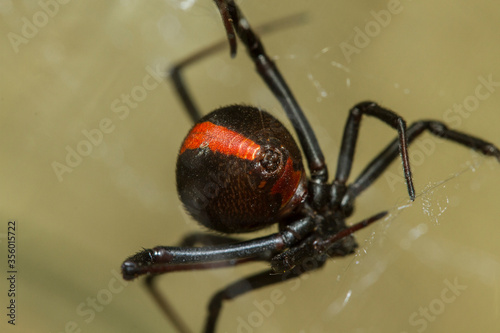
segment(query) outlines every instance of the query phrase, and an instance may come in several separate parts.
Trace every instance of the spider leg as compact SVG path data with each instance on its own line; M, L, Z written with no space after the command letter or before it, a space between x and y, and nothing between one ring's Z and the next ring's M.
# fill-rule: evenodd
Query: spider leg
M208 308L208 315L206 320L204 332L207 333L211 333L215 332L216 324L221 312L222 304L225 301L232 300L239 296L257 289L286 281L295 278L308 271L309 270L295 270L288 272L285 274L277 274L272 270L266 270L264 271L237 281L231 284L230 285L214 294L209 303ZM316 269L322 266L322 264L313 268Z
M174 87L185 108L193 123L195 123L201 118L201 114L187 86L184 82L182 74L181 67L174 66L169 70L169 75L174 85Z
M230 19L240 40L245 46L250 57L256 66L256 70L266 84L281 104L292 124L296 132L306 157L311 174L312 181L321 184L325 184L328 179L328 171L325 163L323 154L316 137L309 123L302 110L277 67L267 54L259 38L252 29L243 14L233 0L215 0L216 4L221 4L225 2L224 10L228 11ZM222 13L223 21L225 16Z
M156 303L179 333L187 333L191 332L182 317L176 312L174 307L170 303L165 295L161 293L156 284L157 279L160 275L155 274L153 275L148 275L144 281L145 287ZM219 245L239 242L242 240L222 235L217 235L195 232L196 233L191 233L184 237L180 243L180 246L189 246L200 245L204 246L211 245ZM235 262L227 262L228 266L235 265Z
M403 163L403 168L410 198L413 201L415 197L415 193L412 179L408 153L407 148L408 144L407 141L406 124L402 117L391 111L382 107L375 103L371 102L361 102L351 109L345 127L340 151L338 160L338 164L334 184L334 188L343 187L345 190L345 185L351 170L355 149L359 132L360 123L363 115L368 115L379 119L398 131L398 138L396 141L396 153L400 152ZM343 199L345 191L341 191L334 200L339 200ZM344 202L342 206L346 206Z
M145 285L147 290L167 318L175 327L179 333L186 333L191 332L181 317L174 309L174 308L167 299L165 295L161 293L156 284L157 279L161 273L153 274L147 276L145 280ZM190 264L183 265L182 270L207 269L229 267L255 260L250 259L248 260L242 259L244 260L227 260L214 263ZM216 317L211 319L213 327L220 311L220 305L217 314L211 314ZM175 264L173 271L178 271L182 269L175 269ZM280 279L275 282L283 281L286 279ZM291 275L288 272L287 275ZM209 330L206 331L213 332ZM246 292L251 290L247 290ZM220 302L222 302L221 298Z
M215 235L193 234L184 238L182 243L186 245L199 243L204 244L219 244L205 247L160 247L150 250L145 250L127 259L122 265L122 272L124 279L130 280L144 274L149 274L146 280L147 289L155 301L179 332L184 333L189 332L188 328L166 299L159 291L154 283L158 274L168 272L229 267L248 262L262 260L269 261L272 255L296 244L313 231L315 225L311 218L304 218L288 225L285 229L275 234L257 239L236 243L226 244L237 240L235 238ZM214 326L217 315L212 320Z
M237 243L199 247L182 247L160 246L142 251L126 259L122 265L122 274L125 280L131 280L141 275L150 274L158 274L167 272L232 266L249 261L268 260L275 254L284 250L296 244L309 235L315 229L315 221L309 217L295 221L286 226L284 230L274 234Z
M181 61L175 64L168 70L168 74L180 99L194 124L203 116L195 102L195 101L184 80L183 73L183 69L215 53L224 49L227 45L227 41L220 41L202 49ZM260 33L265 34L289 27L290 26L302 23L304 20L304 14L298 14L292 15L258 26L257 29ZM228 37L228 39L233 40L233 38Z
M231 22L231 18L229 13L227 1L223 0L214 0L218 8L222 18L223 23L226 33L230 47L230 53L231 57L235 57L237 50L237 45L236 36L234 32L233 23Z
M175 310L173 306L170 304L165 296L161 294L156 285L158 275L151 275L146 277L144 281L147 290L153 298L156 303L173 325L179 333L189 333L191 332L185 322L181 317Z
M427 131L439 137L473 149L487 156L494 156L500 163L500 149L491 143L474 136L450 129L442 122L431 120L424 120L413 123L406 131L407 137L407 144L409 144L425 131ZM378 155L374 158L353 183L348 188L347 194L343 201L346 202L352 202L360 193L374 182L386 169L390 164L398 155L399 139L395 139Z

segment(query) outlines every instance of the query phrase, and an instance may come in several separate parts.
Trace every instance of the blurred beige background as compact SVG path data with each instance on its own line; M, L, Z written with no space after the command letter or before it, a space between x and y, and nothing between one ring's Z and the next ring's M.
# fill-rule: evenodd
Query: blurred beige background
M169 84L151 79L151 68L161 69L225 37L218 15L211 1L59 1L0 1L1 32L0 127L0 267L5 273L7 221L17 220L18 271L17 324L13 328L2 314L0 329L4 332L62 332L75 328L85 332L168 332L173 331L137 281L124 286L117 277L123 259L144 247L176 244L183 234L201 229L182 212L175 190L174 169L177 150L190 124ZM497 332L500 325L500 259L499 224L500 165L456 145L441 142L427 134L412 149L418 200L409 205L399 162L359 198L353 222L388 208L392 217L356 234L361 247L356 256L330 262L325 268L300 280L246 295L224 307L219 327L221 332L237 332L242 321L254 320L249 332ZM500 145L500 91L498 86L477 88L481 77L500 83L499 2L481 0L469 3L449 1L331 1L239 1L251 24L256 26L290 14L307 13L306 23L264 36L263 41L290 84L317 133L333 175L341 134L349 107L370 98L402 114L409 122L424 118L438 119ZM276 102L257 77L241 48L237 58L231 61L226 50L188 69L187 76L204 112L229 103L248 103L266 108L289 125ZM262 263L209 272L178 273L163 277L161 286L195 333L201 330L209 296L218 289L244 275L266 268ZM364 120L353 178L396 133L374 119ZM259 314L255 303L269 300L272 290L282 291L285 301L267 314ZM66 165L67 149L88 150L88 156L71 160L74 166L57 176L53 162ZM89 147L85 135L100 127L106 132ZM0 304L5 314L7 283L0 279ZM126 110L120 99L126 94L138 97ZM371 28L369 40L361 40L357 33ZM348 58L340 46L357 48ZM462 114L453 113L453 106L467 105Z

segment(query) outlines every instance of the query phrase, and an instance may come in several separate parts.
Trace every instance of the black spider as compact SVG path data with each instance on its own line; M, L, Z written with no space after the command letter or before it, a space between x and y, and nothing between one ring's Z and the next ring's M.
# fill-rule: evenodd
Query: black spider
M205 332L214 332L223 301L233 299L249 291L297 277L306 272L319 268L331 257L348 255L354 252L357 245L352 234L385 216L387 212L381 212L347 228L345 221L352 213L355 198L381 175L391 162L400 154L410 199L414 201L415 195L407 148L414 139L426 130L438 136L495 157L500 161L500 150L492 144L475 137L449 129L442 122L430 120L417 121L407 128L404 120L397 114L373 102L362 102L351 108L345 127L335 177L330 183L323 155L313 130L278 69L266 53L262 44L233 0L215 0L227 32L232 55L236 55L236 34L245 46L259 74L281 104L292 124L306 158L310 179L306 177L299 148L286 128L273 117L264 111L251 106L234 105L218 109L202 118L182 80L181 69L200 56L195 56L174 67L170 73L178 93L195 124L182 144L177 163L177 185L180 197L189 213L201 224L222 234L195 234L186 236L179 247L160 246L140 252L128 258L122 265L123 278L130 280L147 273L147 286L158 303L180 331L189 331L160 296L153 283L153 277L166 272L203 269L232 266L253 261L269 261L270 269L237 281L214 295L210 302ZM353 183L347 184L351 169L361 119L365 115L375 117L396 130L398 135L364 170ZM248 232L263 228L278 223L279 231L268 236L242 241L224 234Z

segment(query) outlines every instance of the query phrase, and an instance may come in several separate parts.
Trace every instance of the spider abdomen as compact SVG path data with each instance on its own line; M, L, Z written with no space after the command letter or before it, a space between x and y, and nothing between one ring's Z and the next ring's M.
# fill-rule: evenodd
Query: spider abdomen
M216 110L204 117L190 130L181 147L177 162L176 173L178 193L188 212L201 224L211 229L226 233L247 232L263 228L278 221L290 212L304 200L306 193L306 179L299 149L292 136L279 121L266 112L250 106L233 105Z

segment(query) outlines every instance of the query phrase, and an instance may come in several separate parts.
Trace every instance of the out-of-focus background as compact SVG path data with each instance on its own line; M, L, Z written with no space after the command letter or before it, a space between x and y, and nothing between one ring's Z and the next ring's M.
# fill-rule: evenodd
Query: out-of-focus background
M24 1L1 0L0 157L0 281L1 331L6 332L173 332L138 280L126 284L118 277L121 261L138 250L157 245L175 245L185 233L202 230L183 213L175 189L175 161L178 148L191 125L168 81L162 79L169 65L225 37L219 16L212 1L64 1L60 0ZM409 204L399 161L393 164L386 174L359 198L352 223L385 209L391 212L390 218L356 234L360 247L356 256L330 261L325 268L300 280L266 288L225 304L219 324L221 332L496 332L500 326L500 225L499 221L500 167L495 161L426 134L411 147L417 201ZM251 24L257 26L298 12L307 15L303 22L261 37L295 93L316 132L333 175L342 131L349 108L361 100L374 100L404 116L409 123L419 119L435 118L500 145L500 45L498 41L500 3L482 0L469 3L448 1L266 1L238 1ZM254 104L270 111L290 127L279 105L255 74L242 47L236 59L230 59L227 49L187 69L186 76L204 113L230 103ZM262 263L207 272L174 273L161 279L160 286L195 333L201 331L209 295L238 278L266 268ZM375 119L364 119L354 165L353 178L396 133ZM7 324L7 221L17 221L16 326ZM279 302L268 306L276 289L282 296ZM269 228L258 235L274 232Z

